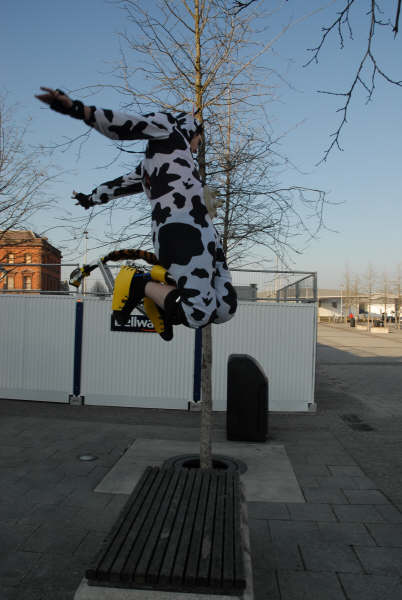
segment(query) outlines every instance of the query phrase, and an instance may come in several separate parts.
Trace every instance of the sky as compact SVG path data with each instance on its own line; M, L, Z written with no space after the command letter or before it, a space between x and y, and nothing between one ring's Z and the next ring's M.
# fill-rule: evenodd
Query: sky
M324 48L318 64L303 67L311 55L307 50L320 42L321 30L345 4L344 0L321 2L317 0L278 2L268 1L259 3L267 8L283 4L283 8L267 20L265 35L273 37L290 21L305 17L286 32L264 59L281 74L281 78L275 80L275 97L266 107L274 136L289 132L281 139L279 150L297 167L282 173L283 182L326 190L328 202L324 215L325 225L300 255L293 255L290 265L294 270L318 272L319 288L337 288L342 284L345 270L363 276L370 262L380 279L386 270L390 279L395 275L395 264L402 262L400 236L402 219L401 118L402 89L377 79L375 92L371 102L367 103L367 94L360 88L352 98L347 123L341 134L342 153L334 149L325 162L320 162L341 117L337 110L342 104L342 97L319 94L317 90L343 92L348 88L365 48L368 26L365 10L368 2L361 0L351 18L354 40L345 39L345 49L339 50L339 40L332 36ZM0 40L1 72L0 91L6 92L9 103L18 103L18 117L31 119L28 144L50 146L60 144L84 132L82 123L51 112L34 98L41 85L68 90L73 97L108 108L118 107L123 100L111 86L116 83L113 66L118 62L121 41L117 35L127 26L124 13L116 2L100 0L71 0L67 3L56 0L19 1L3 0L3 26ZM38 215L33 225L39 231L49 228L48 238L55 245L65 245L67 237L66 218L82 217L82 211L70 198L72 190L88 192L100 182L111 179L127 171L128 155L114 163L115 151L109 141L95 133L83 146L61 147L53 153L52 159L62 172L47 192L58 203L48 212ZM402 39L382 30L376 36L375 49L382 67L394 79L402 78L400 62ZM84 240L80 238L70 244L70 251L64 251L64 260L78 263L83 260ZM94 258L102 253L98 247L96 225L89 224L89 258ZM390 10L389 16L394 17L397 1L381 3ZM85 88L98 84L106 85L93 96ZM149 0L150 9L155 10L157 0Z

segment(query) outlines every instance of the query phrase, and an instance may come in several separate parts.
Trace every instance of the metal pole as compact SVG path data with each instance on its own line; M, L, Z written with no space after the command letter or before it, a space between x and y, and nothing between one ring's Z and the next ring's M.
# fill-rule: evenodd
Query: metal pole
M341 284L340 288L341 304L341 320L343 323L343 297L342 293L343 291L343 287Z
M85 241L85 249L84 260L84 264L87 264L87 260L88 244L88 231L84 231ZM86 292L86 277L84 277L82 283L82 292L85 296Z

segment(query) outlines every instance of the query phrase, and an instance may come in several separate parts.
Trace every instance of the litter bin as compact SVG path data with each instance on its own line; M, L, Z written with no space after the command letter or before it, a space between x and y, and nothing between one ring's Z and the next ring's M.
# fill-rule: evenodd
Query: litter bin
M356 325L355 319L353 316L350 320L350 327L355 327Z
M259 442L266 442L268 429L268 379L259 363L249 355L239 355L231 354L228 360L227 383L227 440Z

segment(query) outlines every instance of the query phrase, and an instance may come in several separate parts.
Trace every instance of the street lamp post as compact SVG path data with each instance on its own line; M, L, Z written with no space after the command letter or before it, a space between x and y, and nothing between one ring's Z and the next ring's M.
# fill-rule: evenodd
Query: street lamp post
M87 264L88 243L88 231L85 230L84 232L85 240L85 249L84 260L84 264ZM85 296L86 292L86 277L84 277L82 281L82 292Z
M341 319L342 323L344 321L343 316L343 287L341 284L340 289L340 298L341 306L340 304Z

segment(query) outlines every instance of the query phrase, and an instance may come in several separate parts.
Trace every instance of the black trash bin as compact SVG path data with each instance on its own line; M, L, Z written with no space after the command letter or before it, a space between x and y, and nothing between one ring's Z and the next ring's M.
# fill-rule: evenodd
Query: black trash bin
M227 378L227 439L239 441L266 442L268 431L268 380L262 368L256 360L249 355L229 355Z
M355 319L353 316L350 320L350 327L355 327L356 323Z

